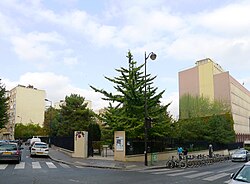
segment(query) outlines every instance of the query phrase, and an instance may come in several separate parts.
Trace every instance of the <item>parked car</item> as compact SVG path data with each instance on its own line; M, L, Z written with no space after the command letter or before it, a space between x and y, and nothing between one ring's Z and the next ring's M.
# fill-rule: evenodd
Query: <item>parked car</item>
M30 143L29 146L30 144L29 149L31 149L31 148L35 142L41 142L41 139L38 137L32 137L34 138L30 139Z
M49 148L47 144L48 143L40 142L34 142L31 148L30 153L31 156L40 155L44 156L48 156L49 152Z
M248 162L244 164L236 173L232 174L231 175L231 180L229 184L243 184L250 183L250 162Z
M30 141L30 145L31 145L35 142L41 142L41 139L38 137L33 137Z
M24 149L21 147L19 147L17 143L5 142L6 143L1 143L0 146L0 160L3 161L13 161L11 160L18 162L16 163L20 163L22 155L22 153L21 149Z
M249 161L250 159L250 152L247 150L244 149L240 149L236 151L232 154L232 161Z

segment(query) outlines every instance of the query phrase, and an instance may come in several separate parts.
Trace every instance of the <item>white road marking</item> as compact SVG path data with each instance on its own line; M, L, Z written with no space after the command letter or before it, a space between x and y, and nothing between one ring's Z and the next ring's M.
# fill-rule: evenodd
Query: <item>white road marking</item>
M243 166L237 166L239 165L232 167L231 167L228 169L226 169L218 171L218 173L230 171L235 169L239 170L238 169L242 167Z
M163 171L167 171L171 170L166 168L164 169L154 169L142 170L138 171L140 172L147 173L148 172L152 172Z
M218 179L229 175L228 173L219 173L221 174L214 175L203 179L203 180L208 181L213 181Z
M47 166L50 168L58 168L51 162L46 162Z
M35 169L40 169L41 167L40 163L38 162L32 162L32 168Z
M64 168L70 168L70 166L62 163L59 163L59 165L60 165Z
M25 162L20 162L18 165L17 163L14 169L24 169L25 167Z
M168 170L166 171L160 172L150 173L153 174L157 174L155 175L162 174L166 174L180 172L184 170Z
M4 165L0 165L0 170L4 170L8 165L6 164L2 164Z
M198 171L185 171L187 172L182 172L178 173L168 174L168 176L176 176L188 174L193 173Z
M214 172L205 171L207 172L203 172L190 175L186 176L183 176L189 178L194 178L202 176L213 173Z

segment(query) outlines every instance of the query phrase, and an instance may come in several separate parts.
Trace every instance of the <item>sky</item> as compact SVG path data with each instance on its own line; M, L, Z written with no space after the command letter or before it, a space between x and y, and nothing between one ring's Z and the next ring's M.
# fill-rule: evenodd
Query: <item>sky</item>
M120 75L115 69L128 67L127 54L130 50L138 64L144 64L144 55L153 52L157 54L156 61L147 60L147 73L157 77L154 81L154 86L158 88L158 92L165 90L161 103L166 104L171 103L168 110L174 117L178 117L178 72L194 66L197 60L209 58L220 65L248 89L250 89L250 5L250 1L246 0L134 0L0 0L0 79L8 91L19 84L24 85L30 85L46 91L46 98L54 103L64 99L66 95L77 94L92 102L93 111L107 106L108 102L101 99L102 95L91 90L90 85L114 93L114 84L103 78L106 76L112 78Z

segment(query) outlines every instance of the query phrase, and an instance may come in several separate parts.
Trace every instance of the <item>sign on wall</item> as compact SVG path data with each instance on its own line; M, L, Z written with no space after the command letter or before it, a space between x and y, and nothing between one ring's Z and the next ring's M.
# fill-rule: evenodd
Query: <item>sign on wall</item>
M116 137L116 142L115 140L116 147L116 151L123 151L124 149L124 138L122 137Z

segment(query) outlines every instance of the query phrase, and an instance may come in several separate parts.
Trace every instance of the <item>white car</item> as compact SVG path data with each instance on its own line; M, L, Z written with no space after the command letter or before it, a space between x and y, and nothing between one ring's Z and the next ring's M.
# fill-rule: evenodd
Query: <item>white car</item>
M240 150L235 151L232 156L232 161L244 161L246 162L250 160L250 154L248 150L242 149L238 149Z
M40 142L34 142L31 148L30 153L31 156L39 155L44 156L48 156L49 152L49 148L47 144L48 143Z
M250 183L250 162L248 162L244 164L236 173L232 174L231 175L231 179L230 184L243 184Z

